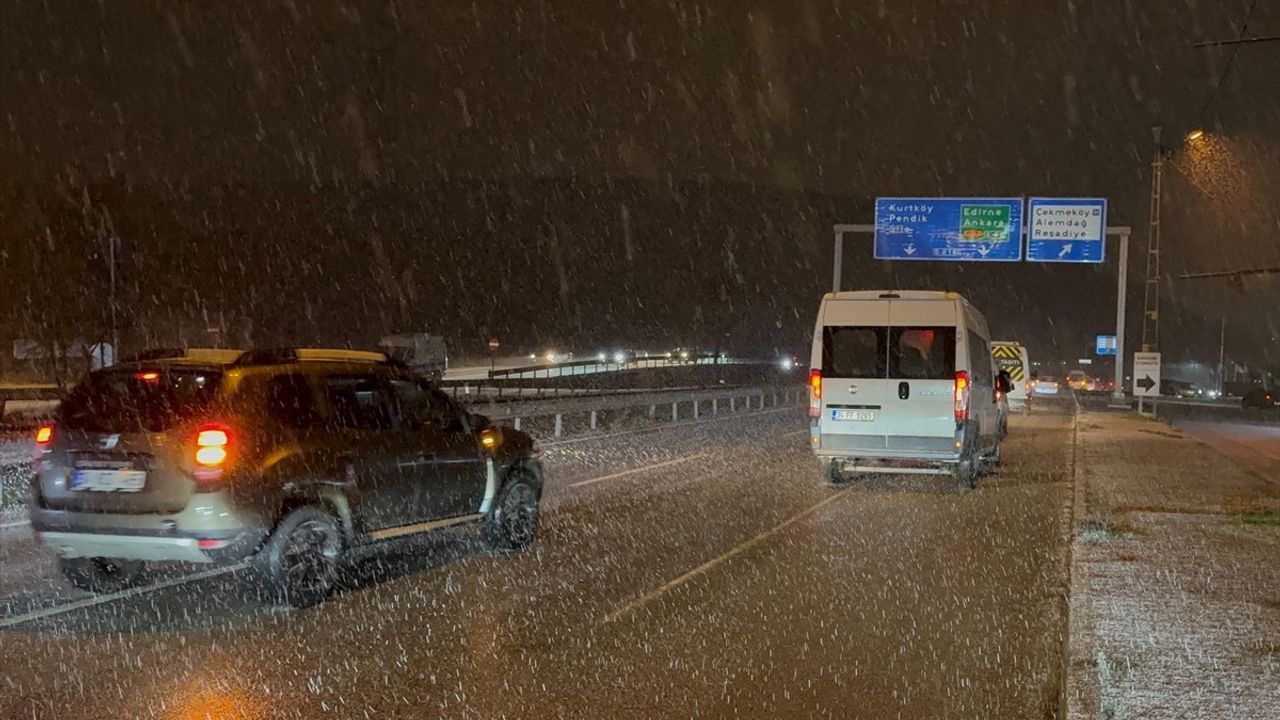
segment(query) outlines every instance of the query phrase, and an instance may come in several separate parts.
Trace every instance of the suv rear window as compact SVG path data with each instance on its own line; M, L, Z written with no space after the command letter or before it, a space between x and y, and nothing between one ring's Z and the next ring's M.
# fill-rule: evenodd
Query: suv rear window
M877 379L953 379L955 368L956 327L921 327L826 326L823 330L823 377Z
M62 404L59 413L59 424L67 429L94 432L160 432L181 421L205 412L212 402L223 375L219 370L194 368L166 368L151 370L113 370L94 372L72 390Z

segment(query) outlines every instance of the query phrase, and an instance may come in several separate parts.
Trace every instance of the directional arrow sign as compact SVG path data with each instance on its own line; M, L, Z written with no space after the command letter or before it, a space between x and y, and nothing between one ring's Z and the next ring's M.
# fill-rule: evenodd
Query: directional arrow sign
M1156 397L1160 396L1161 372L1161 354L1157 352L1139 352L1134 354L1134 386L1133 395L1140 397Z
M885 260L908 260L1014 262L1022 259L1021 233L1022 229L1023 203L1022 198L879 198L876 202L875 243L875 258Z
M1028 203L1027 261L1075 263L1101 263L1104 259L1107 207L1107 200L1098 198L1031 198Z

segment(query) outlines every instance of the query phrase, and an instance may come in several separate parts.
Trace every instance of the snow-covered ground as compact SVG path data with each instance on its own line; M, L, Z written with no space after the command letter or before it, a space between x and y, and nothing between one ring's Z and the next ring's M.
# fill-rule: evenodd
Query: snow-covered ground
M1115 415L1087 413L1080 420L1079 468L1087 502L1079 511L1080 530L1073 544L1069 698L1071 718L1231 718L1239 720L1280 718L1280 519L1280 483L1162 424Z

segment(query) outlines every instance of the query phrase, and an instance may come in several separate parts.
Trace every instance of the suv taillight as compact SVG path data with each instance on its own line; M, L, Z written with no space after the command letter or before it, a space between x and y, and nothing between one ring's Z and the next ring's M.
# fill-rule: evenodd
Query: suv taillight
M231 433L226 427L218 425L205 425L198 429L196 437L195 463L196 465L195 476L198 481L214 481L220 479L225 465L229 457L229 448L231 444Z
M956 371L954 378L954 417L956 422L964 422L968 420L969 414L969 400L970 388L968 376L966 371Z
M810 370L809 381L809 403L808 416L811 418L818 418L821 414L822 376L821 370L815 368Z
M51 451L51 445L54 438L54 425L50 424L42 424L37 429L34 438L34 455L33 459L37 464L41 462L42 458Z

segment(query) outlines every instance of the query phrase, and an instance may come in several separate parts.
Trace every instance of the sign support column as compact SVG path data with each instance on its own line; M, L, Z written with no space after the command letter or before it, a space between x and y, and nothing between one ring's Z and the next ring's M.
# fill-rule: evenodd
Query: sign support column
M1119 235L1119 247L1116 316L1116 352L1114 386L1110 406L1128 408L1128 403L1126 397L1124 381L1125 349L1125 327L1127 275L1130 227L1107 227L1107 233Z
M834 232L833 277L832 292L840 292L841 286L843 243L843 237L846 233L855 234L874 234L876 227L872 224L835 224L833 228Z

